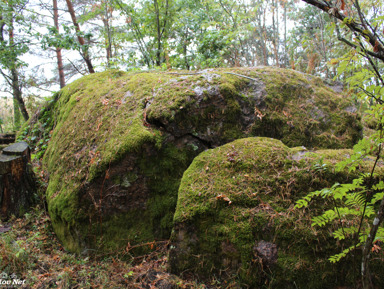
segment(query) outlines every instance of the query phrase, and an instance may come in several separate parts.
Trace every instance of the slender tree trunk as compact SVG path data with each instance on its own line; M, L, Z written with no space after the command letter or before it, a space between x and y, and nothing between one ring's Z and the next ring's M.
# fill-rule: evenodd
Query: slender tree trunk
M287 67L289 62L288 59L287 39L287 4L288 3L284 2L284 36L284 67Z
M150 50L145 43L143 34L141 33L140 26L136 21L134 17L123 7L122 3L118 0L114 0L114 3L116 3L122 11L126 14L127 18L126 17L126 22L132 29L134 33L134 37L138 45L138 47L142 55L143 55L144 61L148 68L150 68L154 65L153 60L150 55Z
M21 114L18 102L14 96L13 99L13 127L14 131L18 131L20 129L21 125Z
M265 66L269 65L268 64L268 56L267 43L267 37L266 33L267 33L265 24L266 20L266 12L264 9L263 18L263 37L262 41L263 45L264 63Z
M106 49L107 67L109 68L111 63L112 51L111 35L110 30L109 22L108 18L104 18L102 19L104 26L104 28L106 32L106 40L105 38L106 45Z
M110 20L112 17L112 6L111 6L109 1L107 0L102 2L105 4L105 12L103 16L102 17L102 21L104 26L105 34L105 44L106 52L107 64L107 68L110 68L111 64L111 59L113 55L112 50L112 33L111 29Z
M80 34L81 32L79 24L78 24L73 6L70 0L66 0L67 6L72 19L73 24L75 27L77 33L77 37L79 42L82 47L82 56L88 68L89 73L93 73L95 72L89 56L88 50L85 46L85 42L83 37Z
M273 1L272 4L272 24L273 30L272 28L273 40L273 50L274 50L276 66L279 66L279 42L278 31L279 27L278 16L278 3L275 2L277 1ZM276 16L276 22L275 19L275 14Z
M169 15L169 1L165 0L165 9L163 19L163 23L161 22L160 15L160 9L159 4L157 0L153 0L156 16L157 39L156 64L158 66L160 66L162 62L161 53L161 52L164 48L163 38L164 38L167 32L166 33L166 28Z
M157 35L157 42L156 61L156 66L160 66L161 64L161 36L160 17L160 13L159 9L158 2L157 0L154 0L154 5L156 16Z
M320 15L320 35L321 39L320 44L321 49L320 50L322 54L323 60L323 62L327 63L328 61L328 55L327 51L326 42L324 36L325 26L325 22L323 18L323 15ZM330 72L328 66L329 65L325 65L326 77L327 78L331 77L330 76L329 74Z
M13 96L16 101L17 101L19 108L24 120L26 121L29 119L29 115L26 108L24 101L22 97L22 93L19 80L19 74L16 68L12 68L11 71L12 86Z
M61 48L57 47L56 48L56 52L57 60L59 75L60 88L62 88L66 85L65 81L65 77L63 64L62 59ZM57 0L53 0L53 5L54 23L55 27L59 33L58 12Z
M29 119L29 115L26 108L22 95L21 88L19 80L19 75L16 67L17 67L16 59L12 59L13 62L10 69L11 75L10 79L11 79L12 92L14 100L16 101L18 105L18 109L15 105L14 108L14 114L16 117L19 108L24 120L26 121ZM9 32L9 46L12 47L14 46L14 41L13 20L10 25ZM15 123L16 127L19 124Z
M188 41L187 38L188 40L188 29L187 29L184 35L185 38L183 44L183 50L185 65L187 70L190 70L190 65L187 57L188 49L187 45Z

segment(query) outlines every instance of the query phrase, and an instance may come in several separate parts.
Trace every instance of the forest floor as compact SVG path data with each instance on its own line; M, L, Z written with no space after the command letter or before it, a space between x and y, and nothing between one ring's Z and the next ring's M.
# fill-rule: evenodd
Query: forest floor
M53 231L48 214L41 206L36 206L22 218L13 218L7 223L0 223L0 274L6 272L11 280L11 275L20 280L25 280L25 284L11 288L164 288L221 288L217 280L212 280L212 284L206 285L193 280L184 280L166 272L167 264L167 244L162 243L157 250L148 255L133 257L126 254L122 254L85 257L69 253L60 244ZM0 284L0 288L10 288L4 286Z
M41 197L40 204L33 208L21 218L12 218L5 223L0 221L0 288L110 288L160 288L164 289L179 288L238 288L235 283L229 284L222 284L215 278L204 284L193 279L182 279L167 272L168 254L168 242L161 242L156 245L156 250L147 255L141 256L132 256L126 250L108 255L80 256L67 252L56 237L48 214L44 205L44 198ZM4 285L3 281L9 281L15 279L19 280L22 285L10 286ZM42 197L46 185L40 179L41 188L40 193ZM36 172L41 168L35 163L34 165Z

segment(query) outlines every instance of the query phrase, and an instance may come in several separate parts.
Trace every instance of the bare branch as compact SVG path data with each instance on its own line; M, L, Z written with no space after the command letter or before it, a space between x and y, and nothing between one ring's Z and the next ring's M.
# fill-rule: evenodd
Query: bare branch
M377 51L369 51L369 54L379 59L384 63L384 47L379 40L371 30L365 29L363 23L358 23L355 19L349 18L342 13L336 6L330 6L329 4L319 0L301 0L313 6L317 7L330 15L346 24L349 29L353 32L355 32L362 36L366 38L370 44Z

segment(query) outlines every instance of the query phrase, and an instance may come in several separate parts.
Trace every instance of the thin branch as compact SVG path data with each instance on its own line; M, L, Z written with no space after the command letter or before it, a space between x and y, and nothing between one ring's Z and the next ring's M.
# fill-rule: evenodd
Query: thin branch
M358 0L355 0L353 3L357 10L359 18L360 18L361 23L365 30L368 30L366 23L366 21L364 20Z
M335 18L345 23L346 25L351 31L356 32L360 35L366 37L371 46L376 48L377 52L371 51L368 53L377 58L384 62L384 46L380 43L375 35L371 31L364 29L362 23L357 23L354 19L350 18L345 15L335 6L330 6L329 4L319 0L301 0L313 6L317 7L325 12L326 12Z
M5 74L2 69L0 69L0 73L4 78L8 84L12 87L12 82L10 81L12 81L11 77Z
M369 285L366 283L370 282L368 271L369 270L368 263L370 256L371 252L371 248L379 227L382 222L384 218L384 196L380 203L379 209L377 214L374 220L369 234L368 235L363 248L363 254L361 265L361 273L363 284L363 288L368 288ZM371 190L373 178L373 174L375 169L378 162L381 157L382 144L380 143L375 162L371 172L369 184ZM380 136L380 140L383 136L383 128L381 126ZM366 207L368 199L366 199L365 206ZM365 212L365 207L364 210Z
M229 11L222 2L222 0L219 0L220 5L223 9L228 15L232 20L233 22L233 26L236 30L237 25L237 21L235 19L232 14L233 13ZM233 8L232 6L231 8Z
M367 20L364 14L362 14L362 18L363 18L365 24L368 25L375 37L377 37L377 39L384 47L384 43L381 39L380 36L376 33L377 29L377 25L374 29L371 25Z
M86 74L80 71L72 61L68 58L66 58L71 64L75 69L77 72L84 76L85 74L86 76Z
M357 38L360 44L360 46L365 54L366 55L363 55L369 62L374 71L376 75L380 81L382 86L384 86L384 81L377 67L373 61L370 57L370 54L366 53L368 52L364 46L359 36L360 35L356 35Z
M362 46L361 42L360 41L360 46L357 45L348 40L341 36L341 34L338 26L336 22L336 31L337 37L339 41L343 42L349 46L355 49L359 48L357 47L361 47L363 48L365 53L371 56L376 57L377 57L377 53L371 51L366 49L366 48ZM364 56L366 55L362 54L360 55ZM357 37L359 36L357 35L356 35Z
M372 93L368 91L361 87L357 87L361 90L366 94L375 99L375 101L379 103L380 104L384 104L384 101L376 96Z
M130 17L131 23L130 27L131 26L133 30L134 34L134 36L139 45L139 49L143 55L148 66L149 68L151 65L151 59L148 55L149 50L146 44L143 40L144 38L141 33L140 29L139 29L137 24L135 23L133 15L131 15L123 6L120 0L114 0L115 4L116 3L126 16Z

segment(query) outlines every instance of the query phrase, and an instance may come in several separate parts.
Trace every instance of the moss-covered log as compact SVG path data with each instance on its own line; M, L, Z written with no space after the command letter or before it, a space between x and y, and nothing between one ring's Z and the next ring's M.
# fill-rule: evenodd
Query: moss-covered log
M20 217L33 205L37 188L34 176L30 163L30 150L26 142L19 142L3 149L2 153L0 155L0 215L1 219L7 219L13 215Z

